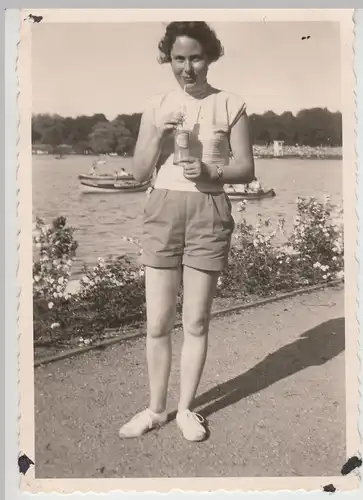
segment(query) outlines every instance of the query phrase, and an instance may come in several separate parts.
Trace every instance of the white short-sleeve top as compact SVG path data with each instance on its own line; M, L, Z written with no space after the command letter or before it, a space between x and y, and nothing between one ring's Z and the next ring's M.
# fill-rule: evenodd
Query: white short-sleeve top
M232 128L246 110L246 105L243 99L235 94L209 87L202 98L196 98L178 89L152 97L147 105L151 107L151 116L155 126L159 127L166 114L181 111L185 117L184 128L191 130L189 147L191 156L199 159L206 164L223 166L228 165L230 156L229 136ZM172 135L163 141L162 148L157 167L157 174L154 188L184 191L209 192L221 192L221 187L212 183L188 180L184 177L182 167L173 163L174 153L174 138Z

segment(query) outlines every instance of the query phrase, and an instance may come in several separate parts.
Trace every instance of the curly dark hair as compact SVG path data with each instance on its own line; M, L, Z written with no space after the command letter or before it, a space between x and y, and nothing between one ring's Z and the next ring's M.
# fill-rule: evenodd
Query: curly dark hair
M171 56L170 54L177 37L186 36L195 39L201 44L209 62L215 62L224 54L224 50L220 41L217 37L213 29L208 26L204 21L195 21L191 22L187 21L175 21L177 22L172 22L167 25L164 37L159 43L158 47L160 52L159 61L161 64L171 62Z

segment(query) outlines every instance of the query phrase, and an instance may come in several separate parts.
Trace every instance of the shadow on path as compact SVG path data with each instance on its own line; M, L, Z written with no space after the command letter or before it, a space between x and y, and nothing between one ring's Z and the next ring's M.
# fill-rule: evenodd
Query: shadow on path
M269 355L248 371L207 391L196 398L193 408L205 406L200 412L206 417L268 387L273 384L310 366L319 366L334 358L345 349L345 323L344 318L336 318L325 322L301 334L299 339L282 347Z

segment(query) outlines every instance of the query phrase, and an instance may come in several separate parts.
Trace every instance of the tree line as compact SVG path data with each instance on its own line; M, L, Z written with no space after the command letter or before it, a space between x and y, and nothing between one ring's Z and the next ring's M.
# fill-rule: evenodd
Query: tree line
M91 116L63 117L56 114L33 114L31 135L33 149L39 149L54 153L67 152L74 152L80 154L92 153L96 154L107 153L122 155L132 155L134 150L139 130L141 118L141 112L131 114L121 114L112 120L108 120L104 114L95 114ZM253 144L267 145L276 140L282 140L287 145L330 146L342 146L342 116L340 112L332 112L325 108L301 109L296 115L288 111L279 115L270 110L262 114L251 114L249 118Z

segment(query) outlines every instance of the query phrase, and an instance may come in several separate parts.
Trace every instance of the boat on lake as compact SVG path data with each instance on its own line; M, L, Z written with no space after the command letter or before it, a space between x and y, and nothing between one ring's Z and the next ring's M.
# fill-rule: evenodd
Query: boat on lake
M107 174L79 174L78 177L79 180L83 180L95 182L104 182L109 183L114 181L125 180L131 180L133 179L133 175L129 173L125 173L121 172L123 173Z
M258 200L266 198L272 198L276 196L274 189L270 189L266 191L252 192L226 191L226 193L231 200L231 201L236 200L248 200L246 201L253 200Z
M151 184L151 180L144 182L140 183L133 179L124 179L117 181L114 180L106 182L102 180L103 181L87 180L81 180L80 185L81 192L85 194L96 193L127 193L144 192L149 188Z
M135 180L132 174L128 172L122 167L112 173L102 173L98 171L99 167L106 164L108 162L99 155L98 159L93 161L91 170L86 174L79 174L78 179L82 181L87 181L96 182L102 184L109 184L116 181L131 180Z

